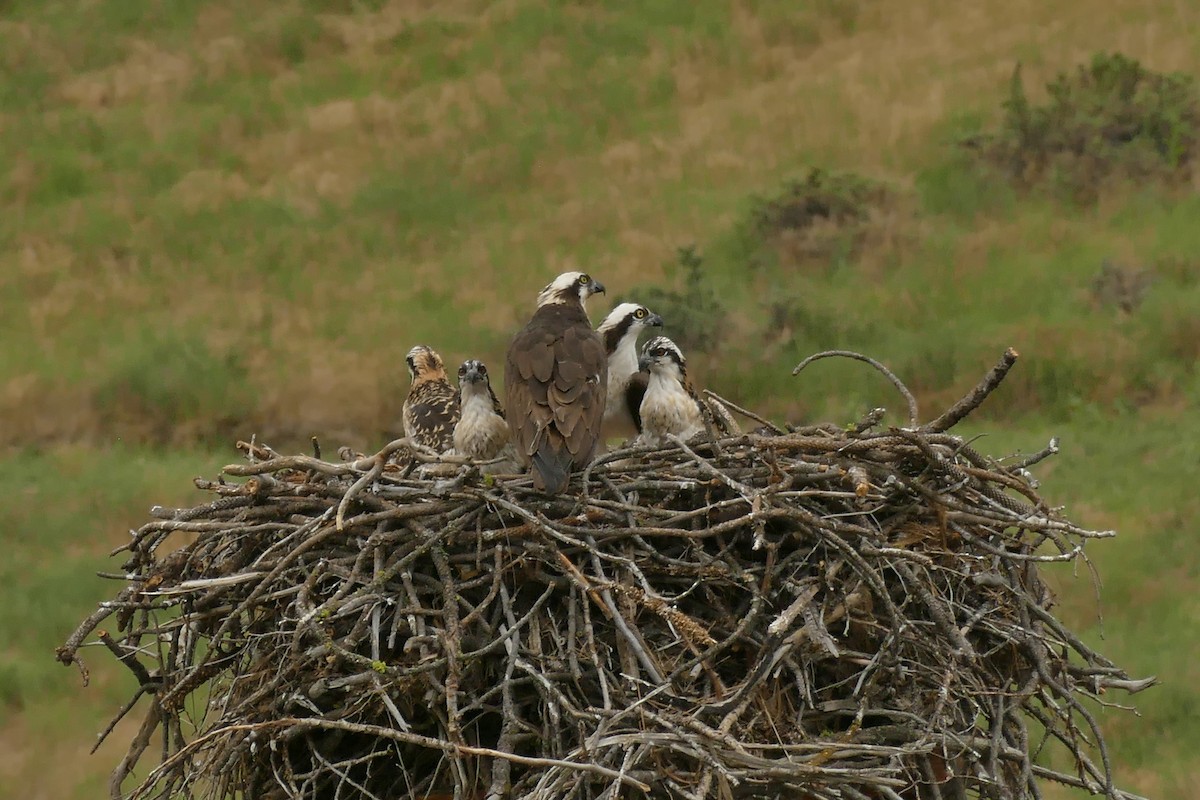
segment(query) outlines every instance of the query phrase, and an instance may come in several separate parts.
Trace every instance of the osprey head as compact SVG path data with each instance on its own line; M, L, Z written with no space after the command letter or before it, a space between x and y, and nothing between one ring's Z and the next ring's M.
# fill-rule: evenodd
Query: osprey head
M562 273L538 294L538 307L549 304L576 302L582 306L590 295L605 292L605 287L589 275L578 271Z
M643 347L639 361L639 369L643 371L656 372L672 370L682 375L686 373L686 359L682 352L674 342L665 336L658 336L647 341Z
M410 376L414 384L426 381L440 379L445 380L446 376L443 360L437 352L425 345L416 345L407 353L406 360Z
M650 327L661 327L664 323L660 316L649 311L646 307L633 303L620 303L610 312L597 329L604 340L607 353L611 356L621 342L630 336L635 341L641 330Z
M488 384L489 380L486 366L480 361L472 359L464 362L458 369L458 379L460 387L466 384Z

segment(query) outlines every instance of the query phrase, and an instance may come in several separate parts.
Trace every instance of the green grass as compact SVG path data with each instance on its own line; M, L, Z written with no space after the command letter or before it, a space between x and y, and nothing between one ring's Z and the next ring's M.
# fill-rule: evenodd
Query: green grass
M1116 529L1117 538L1094 542L1088 551L1103 583L1098 604L1089 575L1056 568L1048 569L1060 606L1058 612L1095 647L1138 676L1158 675L1163 684L1130 699L1109 695L1114 702L1133 702L1141 711L1142 719L1117 710L1099 711L1117 758L1129 771L1157 777L1156 796L1191 798L1197 769L1191 751L1200 734L1195 686L1200 678L1200 641L1187 633L1200 617L1200 601L1192 588L1200 578L1200 555L1194 546L1195 523L1200 517L1200 499L1179 474L1179 466L1200 463L1200 424L1187 414L1117 414L1086 406L1070 422L1057 425L1017 425L993 431L975 422L964 427L963 434L989 433L976 445L994 453L1036 450L1053 435L1061 436L1061 453L1036 469L1044 494L1076 520L1097 530Z
M1135 202L1104 215L1065 211L1035 201L998 224L1020 236L988 242L980 254L980 233L953 223L927 236L895 269L866 278L860 268L828 268L819 275L798 274L787 264L759 263L748 281L739 266L750 258L739 244L740 232L715 242L706 259L706 275L733 307L765 311L747 323L746 344L732 347L733 375L713 374L709 380L720 388L736 386L740 396L790 413L826 415L844 402L847 390L855 400L866 401L856 387L874 386L877 379L859 365L816 365L794 380L784 367L819 349L848 348L868 352L893 368L928 403L948 402L954 388L968 385L1010 345L1026 356L1011 380L1020 388L995 402L986 412L1003 418L1036 413L1060 420L1072 417L1081 403L1094 402L1109 407L1185 399L1195 381L1197 278L1200 268L1187 254L1192 232L1182 233L1175 209L1196 207L1194 200L1180 200L1167 214L1162 206ZM1140 263L1163 265L1143 304L1128 318L1094 302L1089 289L1106 257L1127 249L1130 239L1151 249ZM772 343L774 368L766 371L753 355L764 339ZM829 404L785 403L802 388L804 395L833 398Z
M9 541L0 570L0 580L13 591L0 606L0 636L8 652L16 651L17 658L2 660L24 680L0 682L0 693L20 707L27 707L47 685L62 685L60 672L45 670L45 659L79 620L78 609L91 604L114 585L93 575L97 570L120 571L121 557L109 559L107 554L126 539L121 526L136 527L151 506L169 497L179 502L201 496L187 488L191 477L220 466L215 458L194 452L160 453L121 445L105 449L67 448L16 453L0 462L0 479L10 500L0 511L0 528L25 534ZM27 624L33 619L39 620L37 627Z
M134 680L93 647L80 653L91 673L89 686L84 689L78 669L58 666L53 653L84 616L80 613L112 594L117 582L97 577L96 571L121 572L122 556L110 557L109 552L128 540L128 530L143 523L152 504L195 504L200 492L189 488L193 475L213 475L233 453L214 454L195 451L157 451L135 446L117 445L105 448L59 447L11 453L0 461L0 486L4 486L5 502L0 509L0 530L5 531L5 558L0 561L0 580L7 589L0 610L0 741L6 754L0 797L94 797L132 734L125 725L101 753L90 758L85 755L106 722L136 688Z
M118 315L138 314L154 306L178 308L180 294L195 299L207 326L241 329L240 313L217 299L231 282L268 276L257 288L294 307L312 307L328 347L343 330L344 314L320 303L324 290L341 286L345 273L364 268L393 271L396 253L442 254L483 218L503 224L513 211L514 193L527 187L545 151L568 157L646 125L645 132L670 132L673 114L628 115L630 109L656 109L672 100L673 81L660 65L647 81L644 62L653 48L712 43L718 51L729 20L720 3L685 9L665 4L643 18L605 10L601 19L522 4L484 31L457 18L429 15L375 44L371 69L341 59L342 48L316 46L333 35L334 24L290 3L258 15L233 4L215 4L208 17L225 14L227 65L203 37L180 49L180 34L200 25L197 5L155 8L142 19L96 6L72 17L69 3L13 8L13 17L29 31L20 55L9 56L7 109L24 112L23 63L52 56L59 70L48 82L67 89L66 99L51 94L49 113L17 115L17 125L0 127L0 141L24 152L21 165L2 197L24 212L0 224L0 235L16 248L64 247L45 256L55 285L28 271L18 273L11 289L14 307L55 303L52 288L75 285L93 301L72 313L46 320L62 350L55 353L56 373L90 373L103 393L106 380L87 344ZM296 129L314 128L298 155L318 162L327 145L334 163L315 168L338 173L338 155L355 150L345 187L335 199L315 198L280 172L293 165L272 142ZM18 372L38 372L40 330L16 314L0 325ZM398 95L401 104L356 113L329 128L315 117L324 104ZM136 293L91 278L93 266L118 251ZM314 280L306 262L322 248L334 265ZM161 90L142 73L176 66ZM546 69L532 63L539 50L564 63ZM93 46L90 30L111 34L103 47ZM342 19L361 18L370 7L356 4ZM472 274L480 265L460 262L459 274ZM108 368L120 373L126 366L116 355ZM461 171L463 155L481 155ZM297 80L274 81L285 70ZM264 383L278 377L259 371ZM482 72L495 80L473 81Z
M50 661L53 648L111 586L92 576L149 506L194 500L188 479L232 459L231 440L258 432L281 450L307 450L308 436L369 450L394 429L405 382L401 357L418 340L436 346L451 364L475 356L495 364L540 287L562 268L588 268L623 298L684 291L676 249L693 243L705 260L694 298L719 298L721 341L689 360L701 384L781 419L849 421L880 404L901 424L903 405L883 378L858 362L821 361L794 378L790 367L818 349L855 348L881 359L913 387L928 420L972 385L1009 345L1022 352L1017 368L970 423L989 453L1038 448L1055 433L1065 450L1039 470L1046 496L1089 524L1121 532L1092 551L1104 579L1106 652L1135 671L1160 674L1164 685L1136 698L1147 718L1105 712L1116 761L1129 789L1151 796L1197 797L1195 639L1197 563L1189 545L1200 510L1189 490L1200 432L1193 419L1200 394L1200 200L1185 193L1115 183L1090 207L1025 195L970 168L957 140L998 123L1013 64L1021 59L1031 102L1044 101L1037 88L1098 50L1124 50L1155 70L1200 73L1200 30L1177 2L1122 0L1099 16L1083 1L1020 8L988 0L970 10L922 0L886 12L859 0L619 4L320 2L152 2L132 11L112 2L0 2L0 150L11 155L0 172L0 518L7 554L0 576L10 588L0 614L0 736L21 755L0 761L0 786L23 786L21 797L95 796L119 750L81 757L130 682L96 654L93 688ZM758 198L769 198L813 167L859 175L892 186L896 205L871 218L861 245L809 259L746 232ZM1157 274L1139 307L1127 314L1094 298L1091 287L1105 260ZM1065 615L1098 642L1087 580L1056 576Z

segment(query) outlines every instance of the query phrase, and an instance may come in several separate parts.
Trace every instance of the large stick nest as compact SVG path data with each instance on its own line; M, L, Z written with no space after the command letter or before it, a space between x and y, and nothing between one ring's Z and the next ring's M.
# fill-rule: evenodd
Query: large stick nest
M107 619L97 638L138 677L139 688L118 719L144 700L145 719L109 786L113 798L231 798L566 797L1039 798L1043 781L1056 781L1120 799L1091 701L1113 687L1135 692L1146 686L1094 651L1054 616L1039 565L1082 560L1086 541L1112 534L1081 529L1045 505L1027 469L1057 448L1000 463L945 431L994 389L1015 357L1012 352L968 398L927 426L877 431L879 412L848 428L816 426L610 453L575 479L576 494L550 499L534 493L527 478L488 478L469 465L435 478L391 464L404 439L369 457L280 456L264 446L241 443L247 461L223 469L241 482L196 480L219 497L193 509L162 509L125 544L124 589L86 620L58 653L65 664Z

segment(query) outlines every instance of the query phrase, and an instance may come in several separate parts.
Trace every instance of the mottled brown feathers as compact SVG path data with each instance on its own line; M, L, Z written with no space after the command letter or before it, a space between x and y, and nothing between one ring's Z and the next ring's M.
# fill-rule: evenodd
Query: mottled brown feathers
M452 437L460 414L458 393L447 379L442 358L433 350L423 345L418 345L412 349L406 357L412 384L403 406L403 419L405 435L417 443L443 453L453 445Z
M640 434L643 428L641 416L641 405L646 392L650 375L646 372L638 371L631 375L625 387L624 396L626 411L632 420L636 433Z
M549 287L542 295L556 298L542 303L524 329L515 336L507 354L505 385L507 417L519 458L532 467L535 488L553 494L565 491L571 471L583 467L594 457L599 441L607 388L607 359L603 340L591 327L580 298L563 301L548 293ZM593 282L595 292L604 288Z

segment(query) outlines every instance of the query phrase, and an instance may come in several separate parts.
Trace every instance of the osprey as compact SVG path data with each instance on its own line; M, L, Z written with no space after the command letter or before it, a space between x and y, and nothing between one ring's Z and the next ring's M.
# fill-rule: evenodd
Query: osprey
M604 341L608 365L607 396L603 421L602 435L604 441L617 437L628 438L635 436L640 430L640 404L645 391L648 375L638 371L637 339L643 329L663 326L663 319L643 306L632 303L623 303L616 306L596 329Z
M443 361L438 353L425 345L417 345L410 350L406 357L412 384L403 406L404 434L415 442L441 453L450 448L455 427L460 415L458 395L447 379Z
M673 434L685 441L705 429L706 409L695 392L686 372L686 359L676 344L667 337L659 336L646 341L639 360L639 367L649 372L649 380L640 406L641 428L640 442L654 446L667 444L666 435Z
M567 271L539 292L537 310L524 328L516 334L507 352L505 383L507 418L519 460L532 466L534 488L554 495L565 491L571 471L587 464L598 449L608 381L606 354L601 336L592 329L583 304L590 295L604 292L604 286L585 273Z
M478 360L468 360L461 365L458 371L460 416L453 433L453 452L480 461L489 461L504 455L508 457L507 461L486 465L483 469L484 473L509 472L515 470L515 453L511 445L509 428L502 408L491 387L486 366Z

